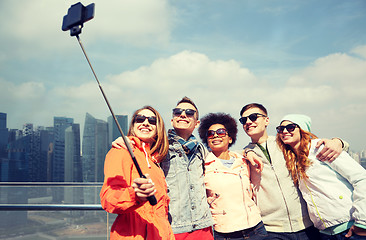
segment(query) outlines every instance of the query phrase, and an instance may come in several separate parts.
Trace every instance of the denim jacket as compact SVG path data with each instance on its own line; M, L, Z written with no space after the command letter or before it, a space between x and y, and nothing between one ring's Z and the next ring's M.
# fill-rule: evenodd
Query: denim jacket
M169 218L174 234L196 231L213 225L213 222L206 196L206 192L204 182L204 171L203 169L204 159L208 152L202 143L198 144L195 151L189 160L180 143L169 137L169 152L167 158L161 162L161 168L163 169L168 187L168 196L170 197L169 212Z

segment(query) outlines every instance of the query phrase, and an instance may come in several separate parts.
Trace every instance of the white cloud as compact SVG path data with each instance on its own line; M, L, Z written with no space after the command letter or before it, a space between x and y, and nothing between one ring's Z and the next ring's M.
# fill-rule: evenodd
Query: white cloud
M89 34L97 38L115 38L111 41L123 42L126 41L130 44L135 45L143 45L150 44L165 43L169 40L172 27L174 21L173 16L174 11L165 0L156 0L152 1L146 0L141 3L141 1L129 0L121 1L116 0L112 1L95 1L95 15L94 24L90 23L88 27Z
M366 59L361 59L357 57L353 57L345 53L335 53L318 59L312 64L290 78L282 90L283 98L279 97L277 101L279 105L283 104L283 107L278 106L281 112L286 113L297 111L310 115L313 118L314 132L325 137L333 137L337 136L342 137L351 142L351 148L361 149L364 148L364 140L352 141L366 134L366 127L364 123L366 116L364 109L366 109ZM359 47L357 52L362 53L363 47Z
M290 78L288 82L289 86L305 87L328 86L331 88L335 99L340 99L347 100L346 102L353 100L364 101L366 102L366 94L365 96L366 88L365 80L366 74L366 60L353 57L347 54L342 54L338 53L336 54L332 54L322 58L317 59L312 66L306 68L299 74Z
M55 52L67 50L71 52L76 43L72 40L68 32L63 32L61 29L63 18L67 13L69 7L76 2L72 1L58 1L50 2L46 0L34 0L30 1L22 0L16 1L2 0L0 10L0 29L2 29L2 50L8 58L16 56L25 58L37 56L39 58L44 55L48 56ZM95 18L89 22L84 24L83 33L83 39L94 41L103 39L115 42L127 42L131 45L140 46L148 44L158 45L167 43L170 38L170 32L174 23L174 9L169 6L168 1L164 0L147 0L143 1L125 0L124 1L112 0L108 1L96 0L82 2L85 6L93 2L95 3Z
M366 89L366 84L364 80L366 76L366 60L361 60L345 54L333 54L319 59L278 86L269 84L270 79L262 79L254 74L235 60L213 60L201 53L188 51L183 51L169 57L157 59L149 65L141 67L133 71L126 71L100 80L103 88L113 109L116 114L130 114L136 109L144 105L153 105L164 117L167 127L170 127L171 110L179 99L184 96L191 97L198 105L201 116L211 112L226 112L237 118L241 107L252 102L258 102L263 104L268 108L272 122L269 129L272 134L280 118L285 114L293 112L308 114L313 118L313 130L320 136L329 137L340 136L351 140L357 138L359 142L351 142L357 149L361 149L361 144L360 133L366 133L365 119L366 97L364 93ZM48 90L41 84L31 82L18 85L2 80L1 85L6 87L1 92L1 101L10 102L3 111L18 118L8 122L22 124L27 121L35 120L35 124L52 124L53 116L65 116L75 118L75 122L83 124L86 111L98 118L105 120L110 114L94 79L87 83ZM248 142L248 138L239 128L239 138L235 148L238 149ZM37 106L31 109L31 105Z
M351 53L353 53L364 58L366 58L366 45L361 45L363 46L358 46L351 50Z

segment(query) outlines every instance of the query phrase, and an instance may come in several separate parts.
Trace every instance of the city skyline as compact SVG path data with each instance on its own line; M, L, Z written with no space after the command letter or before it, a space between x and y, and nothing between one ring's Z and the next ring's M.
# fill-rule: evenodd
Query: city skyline
M96 120L94 121L99 121L99 123L104 122L110 126L107 131L109 136L107 142L111 145L114 140L118 137L120 136L120 134L112 116L108 116L105 121L100 119L94 118L90 113L86 112L85 114L85 118L83 123L76 123L74 124L79 124L84 126L83 129L80 129L80 135L81 145L83 140L84 134L84 130L85 126L84 125L88 118L92 118ZM129 124L128 120L129 116L127 115L116 115L116 118L120 125L124 134L127 136L128 124ZM362 149L358 150L353 150L351 145L350 148L350 154L353 155L352 157L359 161L361 159L356 159L357 157L361 158L366 158L366 147ZM54 126L40 126L34 125L33 127L33 123L23 123L23 128L30 124L31 125L33 130L39 128L44 129L42 128L52 127ZM67 117L59 117L54 116L53 118L69 118ZM11 129L14 130L20 130L18 129ZM74 119L71 116L70 119ZM0 112L0 114L5 114L3 113ZM357 154L357 156L355 155L353 154Z
M54 121L53 126L35 126L31 123L25 123L22 129L7 129L6 113L0 113L0 168L1 176L0 181L5 182L103 182L104 176L104 159L111 146L111 139L115 139L119 133L116 129L115 123L110 116L106 121L98 119L87 113L85 114L84 129L82 135L80 129L80 124L75 122L73 118L67 117L54 117ZM366 148L359 152L348 151L352 158L366 168ZM53 199L60 202L65 198L72 198L72 191L67 191L63 192L58 192L53 195ZM116 118L125 134L127 131L128 115L117 115ZM83 195L93 198L95 191L85 191ZM82 198L81 195L75 198Z
M7 128L7 114L0 112L0 180L7 182L21 181L42 182L102 182L104 177L103 171L104 167L104 159L111 146L109 139L113 139L117 138L119 133L116 129L116 123L109 118L105 120L96 119L89 113L85 114L84 130L82 134L80 128L80 124L75 122L73 118L69 117L53 117L54 121L52 126L35 126L31 123L25 123L21 129L11 129ZM123 132L127 134L127 122L128 116L124 115L116 115L116 118ZM62 194L53 197L59 200L63 198Z

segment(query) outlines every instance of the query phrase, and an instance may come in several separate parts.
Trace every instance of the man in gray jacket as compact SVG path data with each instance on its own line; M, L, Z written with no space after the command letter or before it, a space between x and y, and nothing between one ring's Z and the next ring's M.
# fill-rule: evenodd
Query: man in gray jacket
M274 136L268 136L267 129L269 122L267 111L263 105L256 103L252 103L243 107L240 113L241 118L239 120L243 125L243 129L250 138L252 142L244 148L248 157L254 153L262 158L263 162L263 170L260 174L256 171L251 170L251 180L254 187L254 191L256 198L256 202L261 211L262 219L269 236L268 239L293 239L312 240L319 239L318 230L314 228L307 211L306 203L302 197L298 189L294 184L286 166L286 162L282 152L278 147ZM328 140L328 139L319 140L319 145L324 144L324 149L318 157L323 160L334 160L342 151L343 142L339 139Z

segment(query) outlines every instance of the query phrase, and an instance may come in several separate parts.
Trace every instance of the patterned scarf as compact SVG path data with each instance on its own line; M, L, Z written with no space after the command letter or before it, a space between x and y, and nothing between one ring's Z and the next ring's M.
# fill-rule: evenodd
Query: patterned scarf
M198 144L198 142L194 136L192 134L187 141L177 135L174 129L170 129L168 132L168 134L169 138L173 139L181 144L188 158L190 159L191 156L194 152Z

